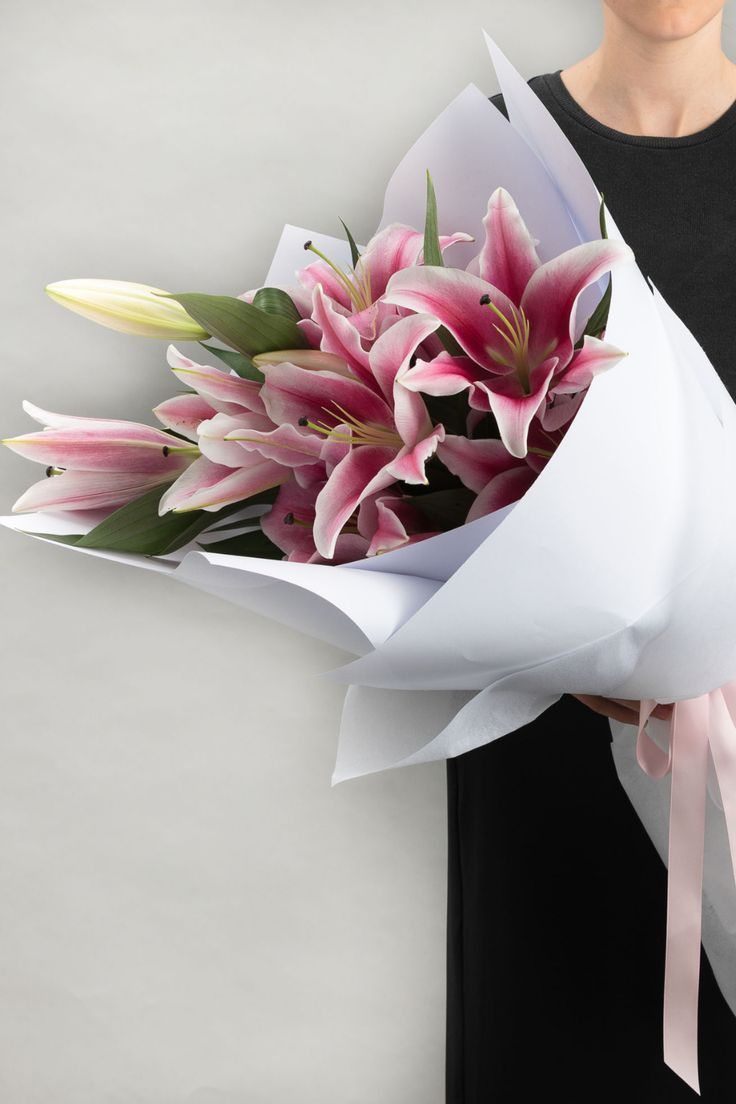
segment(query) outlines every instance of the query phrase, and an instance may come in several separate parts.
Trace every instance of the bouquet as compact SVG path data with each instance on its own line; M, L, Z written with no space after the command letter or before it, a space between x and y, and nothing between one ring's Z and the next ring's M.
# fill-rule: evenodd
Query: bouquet
M618 775L669 869L664 1007L664 1061L697 1091L697 976L701 938L723 993L736 1015L736 678L736 590L731 565L736 546L736 407L699 344L641 272L579 156L489 35L485 37L509 113L508 121L473 84L457 95L404 156L387 186L381 223L366 246L358 246L344 222L342 239L286 224L264 285L230 297L97 280L66 280L48 287L50 296L100 324L168 341L167 364L184 389L155 408L157 426L55 413L23 403L43 428L3 442L46 468L2 523L71 549L158 571L343 647L356 658L325 675L347 684L333 784L365 773L453 756L519 729L567 692L639 699L639 728L611 721ZM675 703L670 722L650 716L657 701ZM206 350L189 357L175 344L189 341Z

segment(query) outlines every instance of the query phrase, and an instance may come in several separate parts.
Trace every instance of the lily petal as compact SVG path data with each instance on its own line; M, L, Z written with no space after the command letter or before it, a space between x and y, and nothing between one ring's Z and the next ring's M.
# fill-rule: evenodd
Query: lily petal
M511 456L501 441L495 439L485 438L470 439L460 435L448 435L438 446L437 453L439 458L449 471L458 477L466 487L476 492L482 491L494 477L504 471L527 466L524 460Z
M171 442L170 436L157 428L121 419L110 419L87 416L67 415L43 409L27 400L23 400L22 407L26 413L46 427L63 430L72 429L79 429L83 431L106 433L124 433L127 437L142 441L151 441L157 444Z
M633 260L634 254L630 247L618 239L602 239L579 244L540 265L532 275L521 297L520 304L529 321L529 355L532 362L538 362L554 351L563 367L570 360L577 335L576 309L580 293L617 264Z
M52 428L1 441L11 450L31 460L60 467L93 471L119 471L131 473L167 474L172 478L191 461L192 455L175 450L185 446L176 438L162 431L132 423L123 423L123 428L112 431L106 427L86 430L76 428L58 429Z
M354 447L336 466L316 499L316 518L314 528L315 545L319 554L329 559L333 555L338 534L355 509L366 495L389 485L395 481L395 477L386 471L386 466L395 454L395 450L381 446L362 445Z
M313 465L320 460L325 441L324 437L315 433L301 432L291 424L286 423L274 428L260 431L254 428L244 427L235 428L226 434L225 444L233 443L243 450L250 451L256 450L263 456L287 466Z
M239 444L227 438L230 433L238 432L247 433L272 428L272 422L264 415L247 413L236 416L219 413L213 417L201 423L199 427L198 442L202 454L215 463L233 468L242 467L249 462Z
M431 314L417 313L400 319L380 335L373 344L369 353L369 363L371 372L388 402L393 401L395 379L409 370L409 362L417 347L426 337L437 330L440 324L439 320Z
M310 292L312 296L311 302L313 310L314 294L315 289L319 284L327 296L349 312L353 311L353 301L344 284L330 264L320 258L297 271L297 277L303 288Z
M325 294L321 285L317 284L314 289L312 319L321 328L322 334L320 345L322 350L336 354L346 362L356 377L371 387L375 386L369 367L368 352L364 349L359 331L355 327L350 319L336 310L332 302Z
M417 532L426 524L426 518L405 496L380 493L365 498L358 510L358 530L371 538L365 555L377 555L401 546L409 542L410 534Z
M365 278L366 268L370 276L370 285L372 298L375 302L384 294L389 279L397 271L423 263L424 232L405 224L396 222L388 225L376 233L369 241L356 266L356 275L360 278ZM467 233L457 232L450 235L439 235L440 249L442 253L451 245L459 241L474 241L473 237Z
M268 365L288 362L302 368L313 370L328 370L345 376L349 378L354 378L353 374L343 358L335 354L319 349L284 349L275 351L258 354L251 358L254 364L262 370Z
M312 530L315 517L315 498L321 486L310 489L301 488L295 481L291 480L282 485L271 508L261 516L261 528L268 538L287 554L289 558L306 562L315 551L315 547Z
M261 389L261 395L267 412L275 424L289 423L296 424L304 416L316 424L321 421L333 426L345 417L335 404L340 406L354 417L383 426L393 427L393 415L391 409L375 390L356 379L349 379L329 371L315 372L285 362L269 366L264 365L266 380Z
M552 396L553 401L543 405L537 413L537 418L544 429L552 431L557 430L571 421L587 392L583 390L571 395Z
M569 394L587 388L595 375L610 368L628 354L610 343L585 334L582 347L573 354L572 358L559 375L554 378L550 390L562 394Z
M337 436L324 438L320 458L324 464L327 475L330 475L335 466L347 455L351 448L351 427L345 422L337 424L334 428L337 432Z
M161 474L148 476L129 472L89 471L66 471L33 483L17 500L12 507L12 512L23 512L58 509L69 511L119 507L138 497L155 486L166 484L171 476Z
M414 445L406 444L387 465L387 470L395 479L412 484L425 484L429 483L425 470L425 463L434 453L445 434L444 426L440 424L435 426L432 432Z
M235 469L214 463L205 456L201 456L178 478L164 494L159 505L160 516L169 511L182 512L200 509L215 511L230 503L245 500L258 492L285 482L291 478L291 471L269 460L258 458L254 464Z
M478 495L471 506L466 517L466 524L478 518L519 500L533 483L537 474L527 465L499 473L489 483Z
M351 562L366 557L368 546L368 541L359 535L351 533L340 533L337 538L334 551L332 557L328 559L322 556L316 551L310 556L307 562L337 565Z
M415 364L401 375L400 382L405 388L432 396L439 396L456 394L480 380L486 378L486 374L471 358L464 356L454 356L445 350L429 361L418 359Z
M259 382L245 379L227 371L223 371L213 366L200 364L181 354L173 344L167 348L167 361L175 376L211 403L214 408L224 413L237 414L245 410L263 413L263 405L259 394L261 386Z
M451 333L468 356L489 372L502 375L514 370L514 364L509 365L509 348L504 336L507 332L490 306L480 305L480 298L487 294L495 306L510 320L515 317L516 309L511 300L499 289L467 271L436 266L424 266L395 273L389 281L383 301L434 315Z
M197 428L201 422L213 416L215 412L214 408L204 399L197 394L180 394L167 399L153 408L152 412L165 427L183 435L193 442L197 442Z
M557 363L557 357L551 357L530 374L530 393L525 393L517 376L509 376L498 379L478 382L470 398L471 405L491 410L496 420L502 442L512 456L522 458L526 455L528 427L545 399L548 387Z
M309 489L324 482L326 475L330 475L330 469L322 462L314 464L307 464L293 467L293 473L294 481L302 488Z
M532 275L541 263L535 247L535 241L530 234L516 204L511 195L505 188L500 186L490 195L486 214L483 220L485 240L479 256L479 274L481 278L501 290L515 303L519 303L524 290Z

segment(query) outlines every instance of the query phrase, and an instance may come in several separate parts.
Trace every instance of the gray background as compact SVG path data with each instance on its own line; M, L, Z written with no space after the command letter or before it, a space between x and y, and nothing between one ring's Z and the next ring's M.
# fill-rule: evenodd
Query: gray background
M3 725L0 746L0 1097L16 1104L440 1104L444 1099L446 844L445 764L432 764L330 786L343 688L315 677L348 657L335 649L159 577L68 552L1 530ZM31 430L21 399L61 412L150 420L150 408L173 392L163 343L119 335L62 310L42 293L51 280L88 276L130 279L167 288L236 294L262 283L284 222L340 235L340 215L364 243L380 218L384 186L405 149L469 81L489 94L498 89L480 29L485 27L524 75L563 68L596 46L600 6L590 0L518 0L501 2L290 0L268 7L245 0L3 1L0 41L2 188L2 436ZM42 470L5 450L0 455L1 513Z

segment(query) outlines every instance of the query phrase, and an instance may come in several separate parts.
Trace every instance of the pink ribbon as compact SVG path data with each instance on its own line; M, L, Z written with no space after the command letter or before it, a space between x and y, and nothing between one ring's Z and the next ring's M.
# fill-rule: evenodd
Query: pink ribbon
M667 918L663 1022L664 1062L700 1095L698 1068L698 1000L702 915L702 896L708 761L708 747L711 753L727 828L732 866L736 882L736 678L711 692L675 703L671 714L668 751L664 752L644 730L657 701L645 698L640 704L636 752L638 764L653 778L660 778L672 771L668 852Z

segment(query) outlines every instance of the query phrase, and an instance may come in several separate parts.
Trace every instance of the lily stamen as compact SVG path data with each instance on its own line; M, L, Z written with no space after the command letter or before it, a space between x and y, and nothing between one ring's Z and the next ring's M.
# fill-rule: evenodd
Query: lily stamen
M294 513L291 511L283 516L283 523L287 525L300 525L308 528L312 528L313 523L296 517Z
M322 421L314 422L305 416L299 418L297 423L301 426L306 426L332 440L356 444L368 444L385 445L391 447L402 447L403 442L397 432L387 427L365 422L352 415L334 399L332 405L340 413L342 422L347 423L350 429L349 434ZM335 412L326 405L320 408L335 416Z
M491 299L489 295L485 293L480 300L480 304L489 306L501 320L508 331L507 334L497 323L493 323L494 328L509 346L512 356L510 361L503 357L495 349L491 354L495 360L507 367L515 369L524 390L529 394L529 365L528 360L530 323L523 309L514 307L514 320L510 320Z

